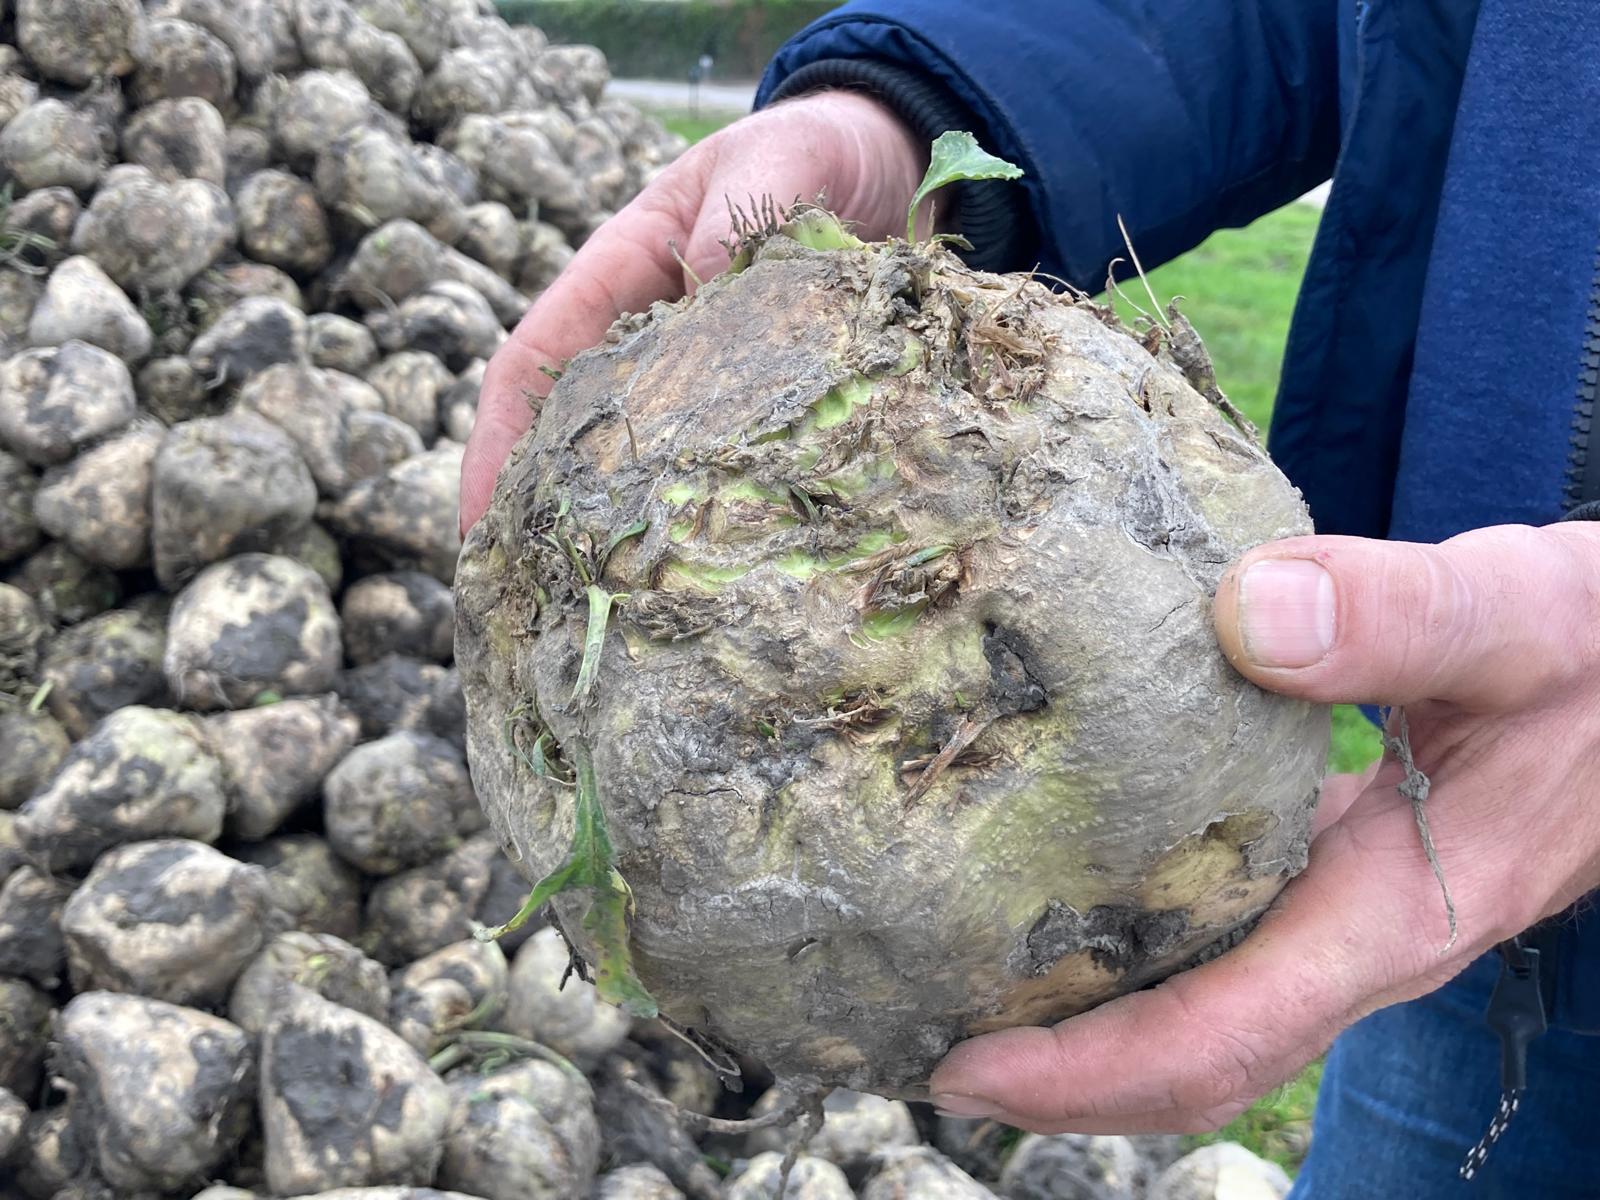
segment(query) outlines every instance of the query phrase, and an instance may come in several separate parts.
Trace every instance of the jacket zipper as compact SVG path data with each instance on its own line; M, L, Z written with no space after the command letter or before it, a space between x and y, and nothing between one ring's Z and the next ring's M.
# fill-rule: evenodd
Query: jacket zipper
M1600 500L1600 446L1592 443L1598 399L1600 395L1600 254L1597 254L1596 268L1585 329L1578 381L1576 407L1572 430L1566 493L1567 508Z

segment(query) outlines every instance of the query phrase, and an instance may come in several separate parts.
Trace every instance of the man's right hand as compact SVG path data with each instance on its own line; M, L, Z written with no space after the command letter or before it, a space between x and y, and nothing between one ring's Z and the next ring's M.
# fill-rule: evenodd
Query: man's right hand
M728 201L748 207L754 197L771 196L781 204L825 194L830 208L872 240L903 229L908 204L926 168L928 152L892 112L867 96L835 90L787 102L738 121L694 146L589 238L560 276L543 292L486 368L473 432L466 448L461 480L461 525L464 533L487 509L496 476L511 448L531 424L553 381L540 368L559 369L567 359L598 343L619 314L645 310L653 301L678 299L694 288L694 276L710 280L728 264L722 241L730 237ZM673 255L673 244L693 275L686 273Z

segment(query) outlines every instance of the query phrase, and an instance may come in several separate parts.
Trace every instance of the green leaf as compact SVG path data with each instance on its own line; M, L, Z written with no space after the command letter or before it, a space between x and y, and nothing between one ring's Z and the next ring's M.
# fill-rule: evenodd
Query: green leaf
M782 227L783 233L803 245L819 250L859 249L866 244L847 231L838 217L820 208L812 207L792 215Z
M502 724L502 737L507 750L537 777L550 779L559 784L570 785L571 781L563 778L546 754L546 746L555 744L553 736L543 724L535 703L530 700L520 704L506 714ZM526 729L533 740L530 750L523 751L517 736L518 729Z
M545 729L537 735L533 744L528 761L528 764L536 776L542 778L555 778L555 774L551 770L544 748L547 742L553 741L553 736Z
M906 567L914 567L924 565L948 554L955 548L951 545L945 544L936 544L924 548L913 553L906 558L905 563Z
M571 537L563 534L560 539L560 546L568 557L581 581L587 586L592 584L593 578L588 564Z
M590 907L582 922L596 948L595 985L600 998L621 1008L632 1016L648 1019L657 1016L659 1011L657 1003L635 974L629 945L627 919L632 907L632 894L620 874L612 868L606 886L594 890Z
M790 484L789 489L794 499L801 507L809 524L817 524L819 520L818 511L811 494L797 484Z
M591 584L586 590L589 603L589 612L582 658L572 697L574 703L582 703L592 688L603 646L611 609L616 597Z
M659 1014L656 1002L637 977L632 963L628 925L632 909L632 892L614 865L614 853L601 805L590 750L582 741L573 741L576 785L573 841L567 861L536 884L516 916L501 926L475 931L475 938L492 941L521 927L554 897L566 891L583 890L590 892L590 906L581 921L595 948L596 989L601 998L638 1017L650 1018Z
M575 740L577 787L574 822L574 837L570 862L579 868L573 886L590 887L609 887L614 874L613 851L598 794L591 753L583 742Z
M971 133L963 131L946 131L933 143L929 169L908 207L907 240L915 243L915 220L918 207L929 194L953 182L992 179L1014 180L1024 175L1022 169L984 151Z
M495 927L474 929L474 938L480 941L494 941L523 927L555 896L573 886L576 873L576 863L570 859L565 864L539 881L530 892L523 905L509 921Z

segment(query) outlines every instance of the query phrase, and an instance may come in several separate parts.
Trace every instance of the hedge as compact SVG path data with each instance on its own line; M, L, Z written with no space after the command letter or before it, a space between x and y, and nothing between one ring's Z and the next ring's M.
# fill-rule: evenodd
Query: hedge
M839 6L836 0L677 0L498 0L499 11L508 22L538 25L553 41L590 43L604 50L615 77L683 79L704 52L715 59L713 79L755 79L785 40L809 22Z

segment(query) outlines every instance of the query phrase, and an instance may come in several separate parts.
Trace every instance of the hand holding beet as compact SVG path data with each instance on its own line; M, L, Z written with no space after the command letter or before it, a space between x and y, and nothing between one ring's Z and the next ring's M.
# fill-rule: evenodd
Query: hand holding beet
M762 1091L766 1118L788 1105L748 1057L744 1099L723 1090L722 1055L604 1003L556 928L533 922L491 947L472 936L516 911L527 883L481 815L465 766L463 693L452 650L460 465L486 388L472 509L562 360L603 339L618 313L693 290L724 266L727 202L826 195L868 237L899 234L925 153L886 110L856 94L788 102L706 143L610 224L684 144L603 90L607 67L593 47L553 47L473 0L0 0L15 46L0 44L0 171L12 182L0 219L0 665L0 1191L33 1199L200 1193L213 1200L336 1187L450 1187L490 1200L535 1196L713 1200L726 1192L707 1154L725 1158L741 1194L764 1195L789 1134L768 1124L773 1143L709 1130L669 1108L739 1118ZM900 1102L842 1092L831 1101L798 1172L841 1195L989 1195L931 1148L933 1118ZM979 686L913 731L926 742L887 783L924 779L907 822L960 824L983 806L943 807L987 762L976 724L946 720L971 699L1016 707L995 720L1028 723L1034 655L1004 619L962 641L957 656ZM953 601L962 555L924 543L865 580L874 638L916 625L918 604ZM698 533L773 526L828 540L851 487L881 482L811 462L838 490L731 497ZM641 587L625 610L654 650L693 655L708 597ZM755 724L752 761L766 767L882 734L870 706L826 697L821 727L780 748ZM1216 676L1263 711L1312 713L1227 676L1198 609L1143 608L1103 604L1206 653ZM1139 396L1170 400L1213 450L1259 483L1266 464L1162 366ZM876 337L849 352L888 391L917 369L911 343ZM1002 357L968 409L992 428L1022 365ZM623 526L617 543L574 542L579 558L627 568L647 536ZM851 279L902 324L901 254L881 280ZM825 434L842 441L861 389L828 387ZM966 281L1008 321L1044 298ZM1047 955L1064 933L1103 934L1051 908L1036 947ZM1261 511L1275 532L1304 528L1282 489ZM940 1148L984 1180L1001 1174L939 1131ZM551 291L491 372L484 361L545 289ZM951 430L949 454L994 452L981 433ZM1054 487L1034 454L1020 485L1041 497ZM593 685L611 696L618 641L613 635ZM924 1076L944 1042L911 1034ZM1134 428L1133 393L1116 383L1109 399ZM1107 326L1115 363L1147 363ZM1286 867L1262 840L1262 889ZM1316 724L1290 775L1320 759ZM808 971L827 950L784 941ZM908 448L908 462L939 461L932 442ZM1196 568L1214 586L1225 552ZM535 750L519 718L513 746Z
M1426 809L1460 931L1452 947L1446 911L1407 804L1395 791L1403 773L1391 759L1364 777L1335 776L1326 785L1309 867L1285 892L1252 938L1218 961L1049 1029L1010 1030L960 1046L932 1078L936 1102L955 1112L986 1114L1039 1131L1196 1131L1218 1128L1325 1048L1336 1033L1371 1011L1432 991L1497 942L1564 908L1600 883L1600 815L1593 774L1600 747L1600 535L1594 526L1483 528L1433 547L1329 537L1296 539L1258 548L1233 568L1217 596L1217 631L1231 663L1263 687L1309 700L1405 704L1416 763L1433 781Z

